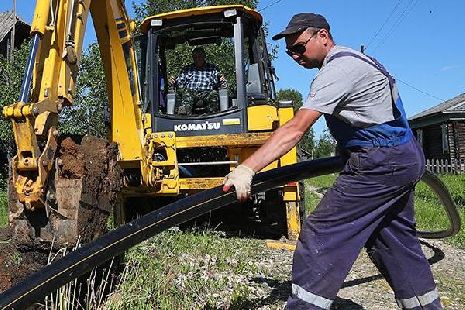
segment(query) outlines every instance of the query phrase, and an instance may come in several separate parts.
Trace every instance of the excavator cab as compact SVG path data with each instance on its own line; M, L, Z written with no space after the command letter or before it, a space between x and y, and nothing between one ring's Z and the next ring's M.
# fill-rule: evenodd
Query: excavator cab
M158 196L177 197L221 185L225 176L263 144L276 128L293 117L293 106L287 102L277 102L274 81L274 72L268 52L260 13L242 5L226 5L221 6L202 7L160 14L145 19L142 25L143 38L139 56L143 104L142 113L151 121L146 123L146 158L151 158L146 167L142 166L142 176L148 186L147 191ZM244 209L254 224L260 222L274 228L276 235L285 235L292 240L296 239L300 228L300 200L298 184L293 183L266 192L255 194L252 200L236 209ZM226 87L218 87L199 94L187 91L172 82L185 68L193 63L192 52L201 48L206 54L205 61L214 65L226 81ZM298 160L295 148L263 170L267 170L294 163ZM128 189L137 195L140 190L139 184L129 185ZM237 216L229 216L236 222L244 222ZM194 83L197 76L188 76L187 80ZM132 205L148 205L145 200Z
M255 104L274 104L275 98L272 71L261 26L262 20L260 15L246 6L220 6L199 8L157 15L146 19L141 29L147 34L142 44L141 63L141 77L144 87L142 91L145 111L151 115L152 132L174 131L177 136L188 136L230 134L240 134L248 131L247 120L247 106ZM208 90L191 90L179 85L174 86L171 82L179 76L183 67L192 65L191 51L200 47L207 53L206 62L211 63L218 68L218 73L226 82L227 87L217 86Z

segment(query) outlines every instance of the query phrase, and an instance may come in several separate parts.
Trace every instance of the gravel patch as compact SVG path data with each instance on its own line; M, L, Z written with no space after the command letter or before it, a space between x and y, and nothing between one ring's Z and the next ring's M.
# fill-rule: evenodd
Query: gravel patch
M343 287L339 292L338 297L332 308L336 309L353 310L358 309L381 310L399 309L395 302L393 293L388 284L374 266L363 250L345 281ZM465 309L465 251L454 247L442 241L423 240L422 245L423 251L430 262L445 309L458 310ZM292 252L281 250L270 250L263 247L261 260L254 263L261 265L259 270L265 270L264 274L251 277L248 280L254 296L252 299L255 305L254 309L283 309L290 292L290 278L292 259Z

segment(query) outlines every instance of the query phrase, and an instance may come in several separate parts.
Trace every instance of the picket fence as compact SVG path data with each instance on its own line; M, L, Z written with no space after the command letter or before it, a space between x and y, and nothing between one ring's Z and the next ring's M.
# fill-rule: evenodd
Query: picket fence
M443 159L427 159L426 162L426 169L434 173L444 173L457 174L461 174L465 173L465 159L449 159L451 160Z

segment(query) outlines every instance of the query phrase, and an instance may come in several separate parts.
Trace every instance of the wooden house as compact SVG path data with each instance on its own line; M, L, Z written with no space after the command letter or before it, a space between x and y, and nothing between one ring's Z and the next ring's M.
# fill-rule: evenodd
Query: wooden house
M14 44L15 48L19 47L29 36L30 29L30 25L29 25L18 17L19 16L14 16L13 12L8 11L6 12L0 12L0 55L3 55L5 57L9 57L10 50L12 37L11 34L12 34L13 26L15 31L14 36Z
M415 115L409 119L410 125L417 139L421 144L425 153L425 157L431 161L440 160L450 165L458 164L465 163L465 93L455 97L440 104Z

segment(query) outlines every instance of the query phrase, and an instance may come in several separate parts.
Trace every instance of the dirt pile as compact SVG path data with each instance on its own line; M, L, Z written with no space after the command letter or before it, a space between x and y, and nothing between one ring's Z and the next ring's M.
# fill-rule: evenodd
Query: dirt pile
M46 265L50 250L51 240L55 240L57 245L60 238L54 239L53 234L60 234L65 233L76 236L81 244L88 242L104 234L107 230L108 218L111 214L116 203L121 186L121 173L116 161L117 155L117 147L103 139L90 136L79 137L75 136L61 139L57 155L57 163L56 172L51 173L48 186L47 205L47 214L44 209L37 211L48 215L47 224L35 223L30 226L32 238L19 238L22 236L12 236L10 228L0 228L0 292L23 280L27 275L39 270ZM71 201L70 197L78 194L77 204L69 203L70 207L61 207L60 203ZM58 187L59 181L64 179L77 181L69 183L64 182L65 186ZM28 211L20 220L31 217L32 212ZM13 207L17 202L14 195L9 203ZM75 190L67 184L78 184ZM77 214L77 220L73 219L74 214ZM66 192L59 193L64 187ZM76 244L68 244L70 248Z
M119 167L117 164L117 145L109 143L105 140L91 136L84 136L82 141L74 140L68 137L62 141L59 156L62 166L60 170L61 177L68 178L82 178L82 190L80 200L78 222L79 232L82 242L87 242L96 238L106 232L107 222L108 218L116 204L119 192L121 188L121 175Z
M84 175L85 169L84 153L81 151L81 147L80 143L71 137L67 137L61 141L59 151L60 164L61 166L60 172L62 177L69 179L76 179L80 178Z
M47 264L48 255L45 250L17 246L11 239L11 234L9 228L0 228L0 291L4 291L13 285L25 279L30 274L39 270Z

